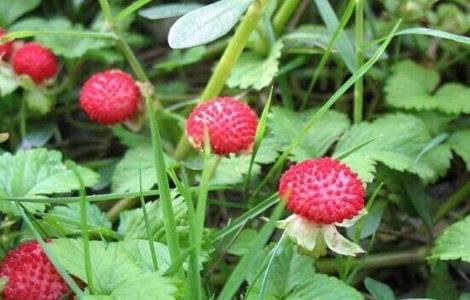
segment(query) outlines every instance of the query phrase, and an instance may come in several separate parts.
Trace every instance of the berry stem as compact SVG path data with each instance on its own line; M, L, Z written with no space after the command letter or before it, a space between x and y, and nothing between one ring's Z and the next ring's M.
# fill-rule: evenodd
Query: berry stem
M361 265L363 269L380 268L394 266L398 266L425 263L429 248L425 246L407 250L399 251L382 254L374 254L361 258L356 258L352 260L352 265ZM316 262L316 266L319 272L326 273L334 273L338 271L338 261L335 257L331 259L321 259Z
M273 27L276 34L278 34L282 32L289 21L292 15L295 11L299 5L301 0L286 0L279 9L276 13L273 19Z
M255 29L261 17L267 2L266 0L256 0L249 8L231 40L230 41L214 71L201 96L199 99L199 103L204 102L220 94L230 73L243 51L252 33ZM177 160L183 160L188 154L191 147L185 136L182 135L175 151L174 156Z
M154 155L154 161L157 183L159 188L160 198L164 221L166 237L170 255L171 262L177 261L181 252L176 227L176 223L172 204L172 200L170 192L168 176L166 170L166 166L159 125L157 121L154 105L153 89L143 89L146 108L150 122L151 136ZM138 79L144 83L151 84L142 67L135 56L131 48L123 38L122 34L116 25L113 18L108 0L99 0L102 11L113 32L116 33L118 45L121 49L128 60ZM182 269L180 268L180 273L182 276Z
M363 65L363 47L364 15L364 0L356 0L355 19L355 39L356 69ZM354 89L354 123L359 123L362 121L363 113L363 94L364 82L362 77L355 82Z
M470 194L470 179L468 179L465 184L461 186L459 190L449 197L449 199L442 204L437 210L433 217L433 222L437 222L443 219L447 213L456 207L462 202L466 200Z

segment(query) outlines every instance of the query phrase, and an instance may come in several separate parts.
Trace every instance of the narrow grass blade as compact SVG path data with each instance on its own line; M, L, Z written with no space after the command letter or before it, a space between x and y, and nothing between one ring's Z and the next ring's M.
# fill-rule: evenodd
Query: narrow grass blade
M158 271L158 264L157 257L152 235L150 229L150 224L147 211L146 205L144 199L142 185L142 156L140 153L139 158L139 179L140 201L142 209L145 225L146 232L150 250L154 271Z
M339 37L337 44L338 49L340 54L349 70L353 73L356 69L355 56L353 45L344 32L342 32ZM338 19L331 5L328 0L313 0L315 3L321 16L329 31L332 35L338 27L339 23Z
M23 207L17 202L16 205L23 219L27 226L31 231L34 237L39 243L51 262L64 280L71 289L80 299L83 294L83 292L80 288L75 282L73 278L70 276L62 265L57 257L42 238L40 234L37 230L33 224L31 220L26 214Z
M136 1L135 1L124 9L118 14L114 18L116 22L119 22L123 20L130 15L152 1L153 0L138 0Z
M85 185L82 177L75 163L71 161L67 161L66 164L73 172L79 184L80 188L79 192L80 198L80 223L81 232L83 240L84 262L85 266L85 270L88 286L91 294L95 293L94 283L92 270L91 259L90 247L89 240L89 236L87 220L87 204Z
M451 40L456 42L465 44L470 45L470 37L468 37L461 35L453 34L448 32L427 28L423 28L420 27L416 28L412 28L403 30L398 32L396 35L426 35L444 39Z
M242 226L247 222L256 217L271 207L279 201L277 194L276 193L267 198L263 201L253 208L249 210L233 221L225 227L219 230L216 234L214 239L215 241L219 240L223 238L229 234L235 231Z
M284 232L283 234L272 251L267 265L265 270L261 287L259 294L258 300L262 300L266 299L266 295L268 284L269 277L271 268L273 264L275 258L284 240L285 236Z
M252 266L258 254L269 240L275 228L276 223L282 215L284 208L284 203L280 201L272 213L268 221L263 226L254 240L250 249L241 259L231 274L217 299L220 300L231 300L234 296L243 282L247 273Z
M341 153L333 155L333 158L340 160L344 159L345 158L356 151L369 144L383 137L383 135L378 135L363 142L359 144L352 147L352 148L345 151Z
M416 158L414 163L418 163L421 158L427 153L433 149L437 146L441 144L448 139L449 135L448 133L443 133L433 138L423 149Z
M266 132L268 115L271 107L273 91L273 87L271 87L270 92L262 112L261 116L259 120L258 125L255 136L253 149L252 153L249 167L245 183L245 190L247 190L249 186L251 179L251 175L253 167L254 162L258 151L263 138Z

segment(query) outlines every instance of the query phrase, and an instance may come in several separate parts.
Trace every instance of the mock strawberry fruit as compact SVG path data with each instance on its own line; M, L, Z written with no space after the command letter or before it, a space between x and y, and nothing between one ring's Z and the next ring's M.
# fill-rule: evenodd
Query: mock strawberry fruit
M29 75L36 84L40 84L47 80L52 79L56 74L58 70L58 65L56 57L51 50L37 43L31 42L25 44L13 53L12 60L12 65L16 74L21 75Z
M0 266L0 277L6 277L8 281L2 293L3 300L24 300L28 299L41 300L57 300L69 292L69 288L48 258L37 241L30 241L22 244L7 254Z
M340 254L351 255L362 252L360 247L347 240L337 232L335 225L346 227L352 225L356 219L364 213L364 201L365 193L363 184L356 174L348 167L335 159L327 158L309 159L292 166L282 175L279 186L279 197L286 202L287 208L295 214L281 222L281 226L287 230L288 235L308 250L313 250L319 240L324 241L329 248Z
M204 145L204 131L207 127L212 152L219 155L239 154L246 153L251 151L255 136L257 127L257 114L246 104L237 99L226 97L217 97L209 101L198 105L192 112L188 118L186 125L186 135L193 146L198 150L202 150Z
M5 61L9 59L13 51L13 43L11 40L10 42L0 43L0 59L5 60ZM0 37L6 34L7 32L2 28L0 28Z
M139 88L136 83L130 75L120 70L111 70L95 74L86 81L82 89L80 96L80 104L82 109L86 112L90 119L103 125L111 125L121 123L133 117L137 112L141 94Z

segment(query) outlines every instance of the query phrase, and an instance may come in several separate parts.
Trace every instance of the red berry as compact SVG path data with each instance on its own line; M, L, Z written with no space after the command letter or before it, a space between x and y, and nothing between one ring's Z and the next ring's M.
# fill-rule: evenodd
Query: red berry
M363 184L357 176L346 166L340 162L331 158L314 159L306 160L291 167L285 172L281 178L279 186L279 194L281 198L287 202L287 208L295 214L299 215L317 224L331 224L355 217L364 207L364 199L365 193Z
M12 59L13 70L19 75L29 75L35 83L40 84L46 80L53 78L56 75L58 68L57 60L52 51L37 43L30 42L25 44L20 48L14 52Z
M121 123L133 117L137 111L141 94L139 88L130 75L120 70L111 70L95 74L87 80L82 89L80 96L80 104L82 108L92 120L103 125L109 125Z
M204 137L204 129L207 125L212 151L219 155L227 155L231 153L238 154L250 151L254 141L257 127L257 117L255 112L246 104L236 99L228 97L217 97L212 100L197 106L192 112L188 118L186 125L186 134L189 140L194 147L199 150L203 149Z
M11 40L10 42L2 43L0 45L0 58L5 61L9 59L13 51L13 43ZM0 28L0 37L6 34L7 32L2 28Z
M8 281L5 288L2 293L3 300L24 300L28 299L41 300L57 300L69 291L68 286L54 267L37 241L30 241L22 244L7 254L0 266L0 277L7 277Z

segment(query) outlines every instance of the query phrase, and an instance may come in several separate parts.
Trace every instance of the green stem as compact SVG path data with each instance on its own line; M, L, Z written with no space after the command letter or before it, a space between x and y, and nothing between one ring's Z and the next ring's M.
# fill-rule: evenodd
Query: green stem
M220 94L230 73L243 51L253 31L255 30L264 10L267 0L256 0L249 8L231 40L230 41L206 86L198 102L204 102ZM185 158L189 152L191 146L184 135L180 139L177 147L175 151L174 156L177 160L181 160Z
M374 254L361 258L352 260L352 266L361 264L363 268L367 269L391 267L425 263L428 252L428 247L420 247L415 249L379 254ZM334 273L338 272L337 266L338 261L335 257L330 259L321 259L316 262L316 266L319 272L326 273Z
M433 222L437 222L441 220L446 216L448 212L455 208L469 197L470 193L470 179L468 179L466 183L446 201L439 207L433 217Z
M363 48L364 16L364 0L356 0L355 19L355 43L356 65L357 67L362 66L363 62ZM363 117L363 96L364 82L363 78L359 78L356 82L354 86L354 113L353 111L354 121L356 124L361 122Z
M150 121L151 135L154 155L154 159L157 182L159 188L161 205L164 218L164 222L167 241L171 259L172 262L176 261L179 257L180 249L176 227L176 223L172 203L168 177L166 171L166 166L160 133L159 125L156 118L156 115L153 109L153 100L151 96L147 95L145 101Z
M25 99L22 99L20 109L20 135L22 140L24 140L26 136L27 132L27 104Z
M281 7L279 9L276 13L273 19L273 27L276 34L278 34L282 32L289 21L292 15L300 4L301 0L285 0Z

